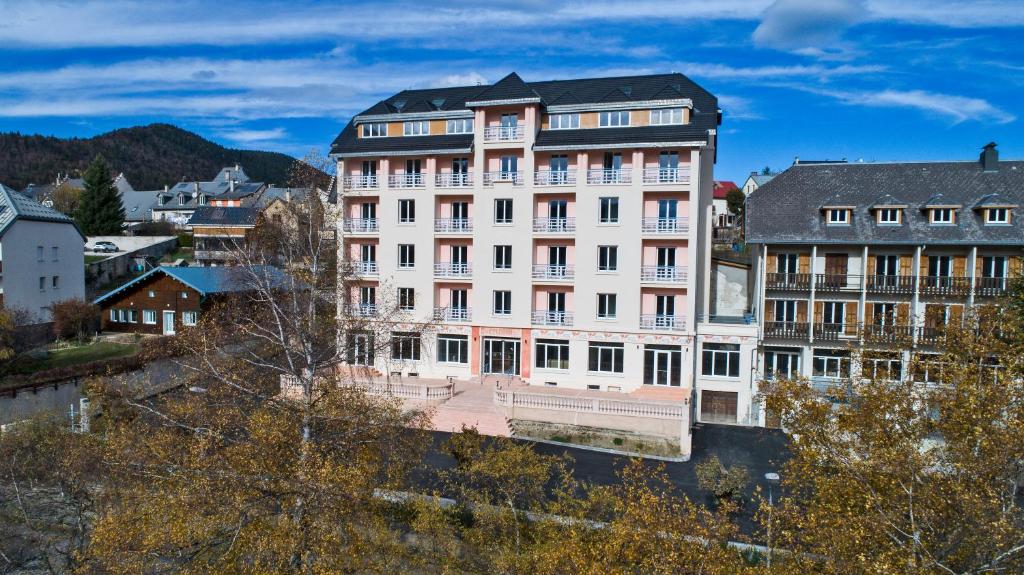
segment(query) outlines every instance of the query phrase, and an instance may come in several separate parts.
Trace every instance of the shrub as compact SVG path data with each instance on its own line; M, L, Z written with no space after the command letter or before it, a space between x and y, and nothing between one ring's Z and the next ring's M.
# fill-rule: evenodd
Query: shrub
M99 320L99 310L97 306L83 299L75 298L54 303L52 307L53 327L55 336L60 339L74 339L80 343L84 341L90 332L94 330Z
M188 233L183 232L178 234L177 238L179 247L184 248L192 248L194 244L193 235Z
M720 499L731 499L738 496L747 485L749 481L749 475L746 467L736 465L726 468L715 454L705 461L696 465L695 469L699 488L710 492Z

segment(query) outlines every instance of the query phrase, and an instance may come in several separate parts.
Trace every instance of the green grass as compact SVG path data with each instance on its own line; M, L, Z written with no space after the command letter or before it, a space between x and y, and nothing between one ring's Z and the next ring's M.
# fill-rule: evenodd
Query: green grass
M85 264L89 264L106 259L111 256L105 255L85 255Z
M101 360L131 356L138 352L137 344L124 344L102 341L78 347L50 351L46 359L29 362L18 370L23 373L28 373L86 363Z
M180 248L175 251L164 256L161 260L161 262L170 263L178 259L183 259L190 263L194 258L194 251L190 248Z

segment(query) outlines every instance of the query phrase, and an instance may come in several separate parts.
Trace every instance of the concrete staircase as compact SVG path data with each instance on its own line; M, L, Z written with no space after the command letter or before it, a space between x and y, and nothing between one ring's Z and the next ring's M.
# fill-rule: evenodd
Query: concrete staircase
M512 431L502 410L493 404L493 394L496 379L488 378L466 382L456 382L454 396L437 407L432 420L432 425L435 430L449 432L458 432L463 426L474 427L482 434L496 436L512 436Z

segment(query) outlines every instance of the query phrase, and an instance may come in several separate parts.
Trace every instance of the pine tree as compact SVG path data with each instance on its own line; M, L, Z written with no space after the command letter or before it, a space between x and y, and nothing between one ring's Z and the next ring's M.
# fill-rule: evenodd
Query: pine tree
M97 155L83 176L84 184L84 191L81 196L79 204L73 217L87 236L120 234L125 217L125 212L120 196L105 160L101 155Z

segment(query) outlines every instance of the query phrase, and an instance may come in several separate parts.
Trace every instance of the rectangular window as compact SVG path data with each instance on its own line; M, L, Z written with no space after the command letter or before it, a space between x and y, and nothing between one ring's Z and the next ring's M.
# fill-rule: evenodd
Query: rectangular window
M828 224L833 225L843 225L849 223L848 210L844 209L827 209Z
M616 294L608 294L598 293L598 306L597 317L601 319L614 319L616 316Z
M149 290L148 293L148 297L150 298L154 298L155 296L155 291L153 290Z
M398 267L401 269L409 269L415 267L415 248L414 244L399 244L399 258Z
M383 137L387 136L387 124L383 122L376 122L374 123L361 124L361 137L365 138L378 137Z
M736 344L704 343L702 347L702 375L721 377L739 377L740 367L740 346Z
M599 246L599 254L598 271L617 271L617 246Z
M182 314L182 324L185 326L195 326L197 323L197 317L198 313L194 311L183 311Z
M659 109L651 110L650 115L650 125L662 125L683 124L683 108L668 108L666 109Z
M494 293L494 315L511 315L511 291L503 290L496 290Z
M109 317L110 322L118 322L118 315L117 310L112 308L111 310L110 308L110 319Z
M599 113L599 127L625 127L630 125L630 113L627 109L623 111L608 111Z
M54 262L58 262L59 260L59 249L56 245L51 248L52 257L52 261Z
M39 262L43 262L44 260L44 246L37 246L37 261Z
M187 291L183 291L182 293L181 291L181 298L184 299L188 299L189 295Z
M936 224L953 224L953 217L954 210L951 208L939 208L931 210L931 223Z
M605 224L614 223L618 223L619 219L619 197L601 197L599 201L600 205L599 218L599 222Z
M128 310L127 314L127 318L129 323L138 323L138 314L137 310L131 309L133 310Z
M157 316L155 310L143 310L143 324L155 325L157 322Z
M548 369L569 370L569 342L566 340L537 339L535 348L536 352L535 367L542 369Z
M40 292L41 291L45 291L46 280L46 276L41 276L38 283Z
M462 335L453 335L439 334L437 340L438 362L445 363L453 363L464 364L468 363L468 336Z
M399 309L405 311L412 311L415 307L415 293L414 288L400 287L398 290Z
M415 200L411 199L400 199L398 203L399 211L399 223L415 223Z
M986 216L985 220L986 224L1005 224L1009 223L1009 208L990 208L986 210Z
M406 121L403 125L403 134L406 136L412 136L429 135L429 121Z
M119 309L118 312L118 321L122 323L127 323L128 321L128 311L124 309Z
M577 113L565 113L563 114L553 114L549 116L549 126L551 130L566 129L575 129L580 127L580 115Z
M800 375L800 350L789 348L766 349L764 356L765 364L765 377L768 379L792 379Z
M623 373L624 348L624 344L620 343L604 342L589 342L588 370L592 372L601 373Z
M407 360L416 361L420 360L420 335L416 333L404 332L392 332L391 340L392 344L392 359L399 360Z
M494 269L499 270L510 270L512 267L512 245L496 245L494 248Z
M59 276L52 276L51 285L52 289L58 289L59 287Z
M473 118L461 118L459 119L453 119L447 120L446 131L447 134L467 134L473 132Z
M509 224L513 223L513 199L495 199L495 208L494 223L499 224Z
M830 350L832 349L820 350L815 349L813 353L813 358L812 375L816 377L839 378L845 378L850 376L850 355L848 351L844 350Z
M901 210L898 208L885 208L877 210L878 223L885 225L896 225L901 223Z
M823 315L822 322L826 325L826 329L830 326L841 328L845 321L845 302L825 301L822 307Z

